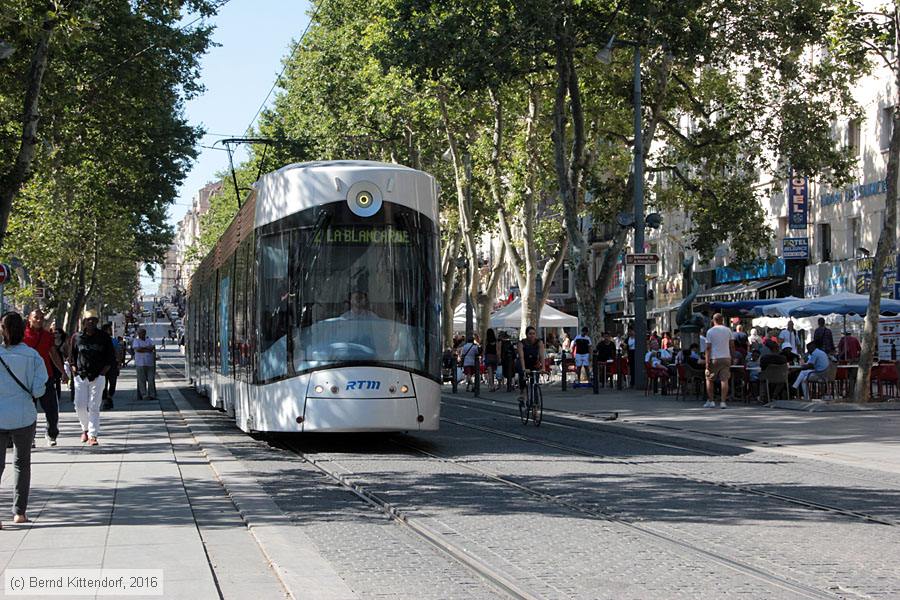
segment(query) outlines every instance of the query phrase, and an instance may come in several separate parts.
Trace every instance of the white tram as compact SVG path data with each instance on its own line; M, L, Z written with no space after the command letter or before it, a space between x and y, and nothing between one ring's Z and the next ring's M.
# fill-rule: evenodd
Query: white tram
M189 287L186 326L187 377L218 407L233 415L241 430L267 432L328 432L437 430L439 421L440 375L440 284L437 185L432 175L398 165L363 161L295 163L261 177L224 235L194 273Z

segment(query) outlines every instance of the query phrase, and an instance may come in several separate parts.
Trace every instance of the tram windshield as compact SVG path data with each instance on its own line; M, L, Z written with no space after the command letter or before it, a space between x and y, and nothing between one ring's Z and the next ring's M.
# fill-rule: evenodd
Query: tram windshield
M284 296L289 307L282 348L274 338L272 351L287 358L295 373L347 363L383 364L433 376L439 375L438 284L435 261L436 248L433 226L417 228L414 212L395 206L379 219L361 219L333 204L330 210L320 210L315 224L296 228L263 240L262 271L266 273L266 262L279 263L279 270L289 272L290 288ZM260 370L276 366L263 351Z

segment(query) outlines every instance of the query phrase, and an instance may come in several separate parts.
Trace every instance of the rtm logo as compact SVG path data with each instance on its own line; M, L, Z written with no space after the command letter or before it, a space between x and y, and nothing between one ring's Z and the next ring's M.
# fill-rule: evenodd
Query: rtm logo
M380 389L380 381L368 380L360 380L354 381L347 382L346 390L376 390Z

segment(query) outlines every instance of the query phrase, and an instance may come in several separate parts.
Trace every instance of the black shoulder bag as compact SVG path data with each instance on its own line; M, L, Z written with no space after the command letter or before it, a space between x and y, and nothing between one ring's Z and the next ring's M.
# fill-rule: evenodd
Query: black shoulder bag
M34 397L29 388L24 385L12 371L5 362L0 355L0 362L9 374L21 389L26 392L33 401L37 401L38 399Z

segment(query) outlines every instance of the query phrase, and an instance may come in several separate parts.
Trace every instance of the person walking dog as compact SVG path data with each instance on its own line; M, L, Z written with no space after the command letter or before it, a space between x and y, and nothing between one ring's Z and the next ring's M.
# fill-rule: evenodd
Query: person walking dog
M74 402L76 411L82 430L81 440L91 446L98 446L100 407L107 374L115 363L115 354L110 336L97 327L99 319L95 311L87 310L83 314L81 331L75 335L70 345L68 361L72 369L75 389Z
M0 335L4 339L0 351L0 478L5 468L7 444L11 439L14 446L14 523L28 523L26 512L30 490L31 468L31 450L35 432L37 414L34 400L43 396L47 384L48 376L44 361L36 351L23 343L25 332L25 321L18 313L10 312L0 317Z

